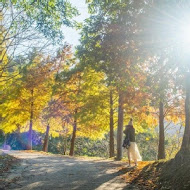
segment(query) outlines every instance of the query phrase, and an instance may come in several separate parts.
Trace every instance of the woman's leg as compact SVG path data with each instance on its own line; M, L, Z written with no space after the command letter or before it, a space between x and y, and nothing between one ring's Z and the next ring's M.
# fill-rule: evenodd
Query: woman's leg
M131 164L130 157L130 153L128 148L127 152L128 156L128 163L130 167Z
M137 159L134 159L134 163L136 167L137 165Z

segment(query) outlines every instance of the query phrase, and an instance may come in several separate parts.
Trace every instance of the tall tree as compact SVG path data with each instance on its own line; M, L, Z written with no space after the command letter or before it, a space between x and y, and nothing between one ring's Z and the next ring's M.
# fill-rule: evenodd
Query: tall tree
M74 68L75 72L72 68L68 73L68 71L60 73L57 80L57 84L55 93L55 97L61 100L62 104L68 109L72 118L72 124L73 126L71 130L71 138L70 155L73 156L74 154L74 148L75 140L77 136L83 136L96 139L97 138L102 138L107 131L109 126L109 117L107 113L109 113L109 100L108 96L109 92L103 81L104 81L104 74L99 72L99 73L90 68L86 68L81 72Z
M37 120L42 110L47 103L51 96L50 86L52 71L53 73L52 66L53 62L48 58L42 57L44 56L34 51L28 58L25 62L21 71L19 76L11 81L9 81L10 84L6 91L2 94L4 95L7 94L5 100L1 106L4 111L2 115L3 119L1 125L3 129L7 132L11 132L17 129L17 125L21 126L26 125L29 120L28 149L32 149L32 135L33 125Z
M189 11L189 7L187 2L162 0L160 1L152 1L147 7L145 15L151 15L152 19L148 19L144 17L141 23L143 23L144 27L142 27L144 40L143 44L150 57L151 56L154 57L158 55L165 60L166 64L163 65L164 61L158 64L160 68L165 70L164 74L164 78L169 76L168 82L170 85L165 88L169 93L172 93L172 97L175 97L176 95L175 91L183 86L183 82L182 82L185 77L185 71L189 71L189 53L187 50L188 41L184 38L185 32L184 28L186 24L186 17L184 13ZM162 101L160 101L160 126L163 126L163 122L162 120L163 116L163 108L162 103L167 104L168 100L168 93L161 93ZM186 104L186 125L187 127L184 134L184 138L189 137L188 130L189 127L188 122L188 110ZM162 134L160 138L162 146L160 146L160 158L163 158L163 138L163 127L162 127ZM168 109L171 110L171 107L178 108L179 106L175 103ZM174 87L172 90L171 86L171 82L173 80ZM182 99L184 93L180 93L181 99ZM182 114L176 114L179 118ZM188 98L186 98L186 102L188 105ZM162 82L165 86L166 81ZM181 151L184 147L182 143L182 145ZM173 76L176 76L175 80ZM164 117L167 119L165 114ZM180 81L182 83L179 85ZM179 102L181 102L179 97ZM176 85L178 82L178 86Z
M4 43L4 48L3 52L8 52L9 56L8 63L4 66L4 70L5 70L14 66L12 61L16 55L21 55L25 56L27 52L31 51L31 49L35 47L41 50L49 46L49 45L61 43L64 36L61 28L64 26L72 27L76 26L76 22L72 18L78 15L78 11L67 1L63 0L47 0L43 1L23 0L12 0L6 1L2 0L0 3L0 11L1 9L0 18L0 34L1 36L0 41L0 45ZM55 49L55 45L53 49L51 50Z
M137 68L134 61L134 54L137 50L134 46L138 42L134 40L134 36L136 28L136 24L135 20L137 15L140 14L139 10L141 9L145 2L141 1L137 4L133 1L114 1L110 2L104 1L93 1L89 4L89 8L92 16L88 19L87 19L82 31L81 44L78 48L78 55L80 59L82 64L91 64L94 69L103 71L107 77L108 84L111 82L117 89L118 94L119 98L118 106L118 117L117 140L117 158L119 161L122 157L122 147L123 125L123 108L125 103L123 99L124 94L126 90L126 86L130 86L133 82L130 77L130 72L132 69L134 73Z

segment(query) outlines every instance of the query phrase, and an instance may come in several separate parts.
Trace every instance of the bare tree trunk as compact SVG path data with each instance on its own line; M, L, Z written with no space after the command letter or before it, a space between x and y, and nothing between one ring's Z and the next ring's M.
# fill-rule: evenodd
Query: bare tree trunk
M179 164L177 165L184 164L184 160L185 161L189 162L190 156L190 73L188 73L190 72L186 73L186 79L185 77L186 83L186 88L185 86L186 91L185 108L185 129L182 144L180 149L178 153L176 154L175 159L175 163Z
M49 135L49 131L50 127L48 123L46 130L46 134L44 140L43 150L44 152L48 152L48 145Z
M66 155L67 147L67 136L65 134L64 143L64 155Z
M75 119L73 127L72 139L71 140L70 151L69 155L72 156L74 155L74 149L76 134L77 123L76 119Z
M21 134L20 130L21 126L20 124L17 124L17 128L16 133L18 143L19 142L21 150L22 149L26 149L27 145L25 142L23 142L21 135Z
M33 119L33 105L34 107L33 98L33 88L31 91L31 103L30 118L29 130L28 135L28 143L27 148L28 150L32 150L32 133Z
M118 121L117 136L117 158L115 159L120 160L121 160L123 155L122 154L123 149L122 151L123 132L123 93L121 92L119 92L119 99L118 114Z
M109 154L110 157L114 157L114 127L113 112L113 92L114 91L110 90L110 145L109 143L110 147Z
M159 138L158 153L158 160L161 159L165 159L165 143L164 128L164 106L162 101L160 101L159 110Z
M3 147L6 146L7 142L7 134L4 135L4 140Z
M186 77L186 93L185 108L185 129L182 143L181 150L190 151L190 74L188 73Z

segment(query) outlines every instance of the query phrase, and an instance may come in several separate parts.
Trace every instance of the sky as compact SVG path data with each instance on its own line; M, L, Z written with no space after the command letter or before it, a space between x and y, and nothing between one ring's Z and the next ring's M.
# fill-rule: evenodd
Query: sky
M89 17L87 6L85 3L85 0L70 0L71 4L77 8L80 14L79 16L75 17L75 20L79 22L83 22L85 19ZM76 30L76 29L65 27L63 27L63 32L65 37L64 41L65 41L70 44L74 46L79 45L79 40L80 36L79 32L81 32Z

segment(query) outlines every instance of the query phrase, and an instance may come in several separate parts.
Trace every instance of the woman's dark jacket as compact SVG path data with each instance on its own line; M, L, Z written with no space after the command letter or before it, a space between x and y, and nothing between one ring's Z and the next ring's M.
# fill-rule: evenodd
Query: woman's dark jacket
M135 128L134 130L133 126L127 125L124 131L123 132L126 136L127 139L128 137L130 142L135 142Z

